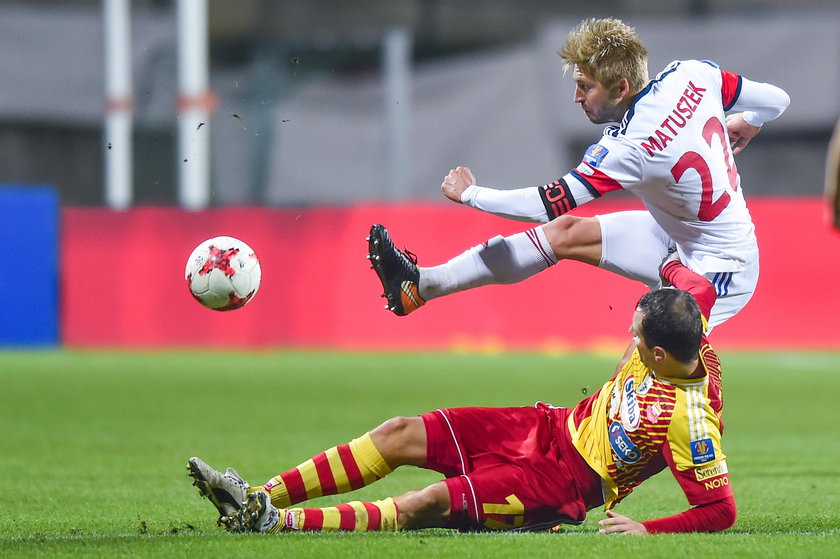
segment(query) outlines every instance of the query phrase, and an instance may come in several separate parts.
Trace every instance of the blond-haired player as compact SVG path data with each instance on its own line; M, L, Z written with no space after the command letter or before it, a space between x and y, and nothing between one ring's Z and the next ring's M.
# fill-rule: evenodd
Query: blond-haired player
M519 282L565 259L579 260L645 283L652 289L660 285L657 265L674 249L686 266L713 282L719 296L709 322L714 327L742 309L755 289L759 268L756 238L733 156L741 152L765 123L778 117L790 103L787 94L776 86L756 82L719 68L713 61L675 60L649 82L647 67L647 50L632 28L617 19L586 19L570 35L559 52L575 82L574 100L594 124L617 123L607 127L598 141L587 149L579 165L561 178L543 186L506 189L479 186L469 167L452 168L440 187L444 195L451 200L503 217L546 224L508 237L497 236L437 267L417 268L416 259L397 250L383 225L373 225L369 238L369 258L382 283L389 309L400 316L410 313L429 300L474 287ZM584 218L566 213L611 191L629 190L641 199L648 211L629 211Z

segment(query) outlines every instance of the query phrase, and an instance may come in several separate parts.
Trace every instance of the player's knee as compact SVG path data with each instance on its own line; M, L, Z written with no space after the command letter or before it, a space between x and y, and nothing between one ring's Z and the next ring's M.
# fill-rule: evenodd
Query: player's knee
M569 258L589 262L600 257L601 235L600 226L596 218L586 218L569 215L563 215L543 226L544 232L555 255L559 259Z
M405 464L420 465L425 460L426 450L426 439L425 426L421 417L395 417L386 421L371 432L373 442L385 460L393 467Z
M446 526L450 510L450 502L448 490L445 483L439 482L420 490L411 491L395 498L395 502L399 511L398 523L399 529L404 530Z
M403 439L410 436L414 422L420 418L414 417L393 417L385 422L375 429L375 431L390 439Z
M569 215L562 215L544 226L544 231L555 253L561 251L565 251L574 246L577 229L583 220L583 218Z

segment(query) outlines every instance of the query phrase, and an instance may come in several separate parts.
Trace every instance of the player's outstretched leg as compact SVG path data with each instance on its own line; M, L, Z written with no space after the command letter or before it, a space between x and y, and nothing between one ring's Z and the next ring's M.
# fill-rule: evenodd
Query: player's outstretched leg
M371 227L370 232L367 238L369 251L368 257L382 284L384 291L382 295L388 301L386 308L399 316L407 315L423 305L425 301L419 294L419 271L416 257L408 251L404 253L395 247L385 227L377 224Z
M278 508L273 505L268 495L264 491L251 492L242 508L228 524L229 529L239 532L276 533L287 531L395 531L450 526L451 504L449 487L445 482L437 482L423 489L410 491L400 496L369 502L356 501L323 508Z
M273 505L279 508L286 508L312 498L349 492L368 485L390 474L401 462L397 459L392 458L393 467L389 465L374 442L369 432L349 442L329 448L291 469L275 476L261 486L250 487L248 493L261 490L267 492Z
M249 486L237 473L233 468L228 468L226 472L222 473L211 467L198 457L193 457L188 460L187 469L190 477L194 478L193 485L199 489L200 495L206 497L217 509L220 515L220 522L232 517L242 508L242 504L246 499Z
M442 265L421 268L416 265L416 257L410 253L406 254L396 249L383 225L373 225L368 237L369 247L368 257L384 288L383 296L388 300L387 308L399 316L407 315L432 299L490 284L508 284L522 281L556 264L558 259L542 226L506 237L497 236L460 254ZM569 258L577 257L570 252Z
M230 531L238 532L277 533L284 531L394 531L398 529L397 508L392 498L371 502L355 501L330 507L318 508L297 508L279 509L273 505L267 493L263 491L257 491L249 494L243 506L227 524Z

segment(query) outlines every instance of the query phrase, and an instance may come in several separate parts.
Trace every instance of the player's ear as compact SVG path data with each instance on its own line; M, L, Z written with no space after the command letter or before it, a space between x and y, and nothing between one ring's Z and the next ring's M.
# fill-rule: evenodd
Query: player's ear
M622 101L631 95L629 80L623 76L619 81L615 88L615 97L618 102Z
M664 361L668 354L666 350L660 346L654 346L652 349L653 356L655 361L658 362Z

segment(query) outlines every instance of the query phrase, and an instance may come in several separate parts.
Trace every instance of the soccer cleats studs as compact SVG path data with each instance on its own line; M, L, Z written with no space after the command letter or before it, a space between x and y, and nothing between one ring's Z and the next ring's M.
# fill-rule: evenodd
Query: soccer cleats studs
M207 498L217 509L220 515L220 523L225 523L223 519L232 517L242 509L242 504L247 498L248 483L241 478L234 469L230 468L224 473L215 470L198 457L191 457L188 462L187 469L190 477L194 478L193 485L199 489L200 495Z
M280 511L272 505L268 493L260 490L249 493L241 508L232 516L222 520L229 530L235 532L248 532L265 533L278 531L278 524L280 520Z
M416 256L408 251L400 251L394 245L385 227L381 225L375 224L371 228L367 238L369 251L367 257L371 263L371 267L376 271L384 290L382 296L386 298L387 302L386 308L399 316L407 315L427 302L419 296L419 272Z

